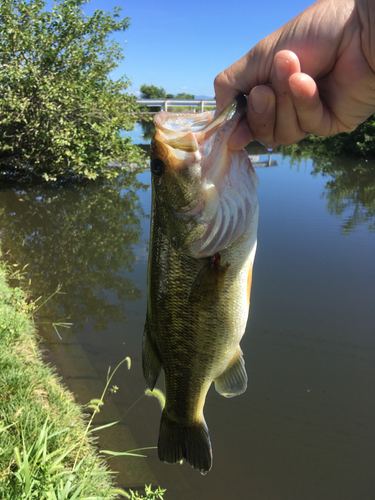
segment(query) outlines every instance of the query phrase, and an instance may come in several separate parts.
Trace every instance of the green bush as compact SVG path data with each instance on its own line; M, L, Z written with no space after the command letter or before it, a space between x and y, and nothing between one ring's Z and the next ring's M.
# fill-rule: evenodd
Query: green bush
M375 113L353 131L349 133L341 133L333 136L325 137L310 135L298 143L290 146L282 146L280 149L283 153L297 157L302 155L306 157L308 155L317 160L322 159L324 160L336 158L344 158L367 159L365 160L375 159Z
M134 114L138 109L134 97L125 92L130 82L125 77L115 81L110 78L110 74L123 57L121 47L109 38L112 33L125 30L129 25L129 18L120 19L121 8L116 7L111 14L98 10L90 17L86 16L82 9L85 0L56 0L50 11L46 11L46 2L39 0L1 0L0 8L0 170L11 177L30 172L47 180L72 176L92 179L100 175L111 176L117 173L107 165L112 161L126 169L126 164L140 162L143 156L140 149L131 144L130 138L122 136L122 131L133 129L136 118Z

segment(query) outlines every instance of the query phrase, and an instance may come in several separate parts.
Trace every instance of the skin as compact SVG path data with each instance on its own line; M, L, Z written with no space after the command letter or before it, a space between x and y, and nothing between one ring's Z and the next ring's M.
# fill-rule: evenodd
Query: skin
M227 139L245 110L246 102L241 99L235 101L236 112L232 115L230 108L227 113L228 120L209 120L209 126L215 124L213 135L196 132L201 154L194 150L194 139L185 131L178 134L175 128L171 137L163 126L164 118L177 125L176 115L162 112L154 118L156 130L151 146L152 198L152 212L148 277L148 303L143 345L143 368L146 381L152 391L162 367L164 372L166 401L161 420L158 447L159 458L166 463L176 463L185 458L188 463L204 475L212 467L212 454L208 429L204 420L203 412L207 391L214 380L217 392L228 398L245 392L247 380L242 353L239 344L245 330L249 308L252 270L256 246L256 235L258 220L257 178L246 153L227 151ZM225 209L222 221L229 224L212 225L219 238L206 256L200 249L193 251L198 240L206 238L206 228L196 231L197 226L205 225L194 220L195 215L203 215L209 225L219 210L212 195L201 196L207 181L215 187ZM230 221L236 228L236 220L240 221L238 234L230 230L229 234L232 239L221 241L220 234L226 236ZM233 191L238 190L238 196L232 196L229 206L224 201L231 191L227 187L229 182ZM205 147L213 137L215 147ZM221 184L221 175L226 177L225 185Z
M229 146L233 149L240 149L252 140L257 140L272 148L279 144L288 145L300 140L310 133L322 136L328 136L353 130L375 112L375 28L375 0L319 0L288 23L261 41L243 57L218 75L214 81L218 110L222 110L239 92L249 96L247 115L237 127L230 140Z

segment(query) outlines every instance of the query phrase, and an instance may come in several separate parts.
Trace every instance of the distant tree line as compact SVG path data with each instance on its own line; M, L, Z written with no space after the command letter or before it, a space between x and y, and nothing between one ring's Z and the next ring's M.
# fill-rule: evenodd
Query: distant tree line
M152 85L143 84L140 88L141 94L141 98L146 99L195 99L194 95L185 93L179 93L175 95L168 93L168 95L163 87L157 87L151 84Z

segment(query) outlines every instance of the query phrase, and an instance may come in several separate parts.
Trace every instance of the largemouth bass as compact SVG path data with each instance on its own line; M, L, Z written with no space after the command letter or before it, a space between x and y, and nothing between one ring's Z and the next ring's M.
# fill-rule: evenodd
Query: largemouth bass
M242 352L239 343L245 330L248 316L253 263L256 249L258 217L257 176L245 151L228 150L228 139L246 110L246 98L240 95L216 119L213 112L198 114L181 114L161 112L154 116L156 130L151 144L152 210L150 249L148 267L148 295L147 314L143 342L143 372L149 387L153 389L162 368L164 372L166 400L161 419L158 446L159 460L173 464L185 459L190 465L205 475L212 467L212 453L209 433L203 414L206 395L213 381L218 392L226 397L236 396L246 391L247 379Z

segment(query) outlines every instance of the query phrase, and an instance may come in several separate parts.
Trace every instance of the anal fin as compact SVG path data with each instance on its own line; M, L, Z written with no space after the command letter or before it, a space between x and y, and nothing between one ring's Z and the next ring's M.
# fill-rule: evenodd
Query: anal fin
M147 383L148 387L153 390L161 370L162 365L155 351L154 347L151 342L149 333L148 322L146 317L142 346L142 361L143 373Z
M215 388L218 393L228 398L241 394L246 391L248 378L246 373L245 364L242 351L240 347L238 347L237 351L224 372L220 376L215 379Z

